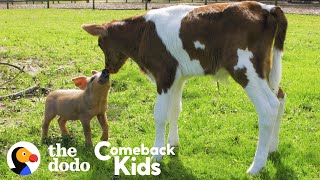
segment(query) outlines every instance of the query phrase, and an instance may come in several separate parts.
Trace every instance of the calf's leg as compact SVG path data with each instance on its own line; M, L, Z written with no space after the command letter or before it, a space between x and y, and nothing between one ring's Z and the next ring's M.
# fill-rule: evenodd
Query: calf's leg
M258 113L259 121L259 137L257 149L255 155L254 160L247 172L248 173L255 175L263 168L266 166L267 158L271 142L271 138L276 119L278 113L279 105L280 105L279 101L275 95L268 86L267 82L264 80L259 80L255 82L249 82L248 86L245 89L249 97L253 103Z
M250 99L253 103L258 114L259 122L259 138L257 147L253 163L251 165L247 171L250 174L255 175L266 166L267 158L268 154L275 123L278 113L280 103L277 97L270 88L266 79L257 74L257 69L263 69L263 60L266 60L268 58L263 58L263 54L258 55L257 53L255 57L252 52L248 48L244 50L240 49L237 50L238 60L237 64L231 69L228 70L232 76L238 83L242 85ZM255 65L251 62L256 62L256 67Z
M183 88L185 81L181 79L182 80L176 80L176 81L172 87L171 92L172 92L171 95L169 102L168 115L169 122L169 126L168 143L171 145L169 146L177 147L179 143L178 126L178 120L180 113L182 110L182 94Z
M282 118L284 111L285 104L286 100L286 94L281 90L283 89L279 89L277 96L278 100L279 100L280 104L278 111L277 116L273 130L271 143L269 149L270 154L272 152L273 152L277 151L278 147L279 139L280 126Z
M170 93L169 92L165 93L164 92L160 94L157 94L157 97L154 109L154 114L156 130L156 134L155 138L154 147L159 148L160 148L164 146L166 129L166 123L168 111L168 106L170 95ZM159 154L153 156L154 161L161 161L163 157L163 156Z

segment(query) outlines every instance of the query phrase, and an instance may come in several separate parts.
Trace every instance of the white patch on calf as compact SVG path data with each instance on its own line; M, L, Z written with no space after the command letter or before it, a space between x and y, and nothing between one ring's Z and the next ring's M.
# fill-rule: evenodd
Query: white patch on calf
M234 66L234 70L242 69L243 68L247 68L247 70L246 74L250 73L251 74L256 73L252 63L250 60L253 56L252 52L248 50L248 47L246 50L238 49L237 52L238 58L238 62L236 66Z
M275 94L277 94L279 89L279 85L281 80L282 68L282 58L283 52L276 48L274 48L273 53L273 62L271 71L269 75L269 84Z
M157 33L159 37L162 41L166 48L171 54L178 62L183 76L202 75L204 74L204 70L200 64L199 60L194 59L190 59L189 54L183 49L183 45L179 35L180 34L181 20L190 12L199 6L178 5L180 6L172 6L167 8L163 8L149 11L145 16L146 21L152 21L155 25Z
M273 93L270 94L269 91L271 91L270 86L269 88L268 84L265 79L261 79L257 73L250 59L253 58L253 53L247 49L246 50L238 49L237 52L238 58L238 62L236 66L234 66L235 71L236 70L244 68L246 68L246 75L248 80L248 84L245 88L248 94L255 94L264 93L260 95L265 97L265 94L267 99L266 101L272 100L274 101L269 103L272 105L275 104L279 104L279 102L275 94ZM261 103L261 107L257 107L257 111L264 111L265 105ZM261 92L257 91L261 89L263 89ZM254 102L256 100L252 99L250 99Z
M116 22L111 22L111 24L116 26L119 25L124 25L125 23L125 21L114 21Z
M180 76L180 70L178 69L176 76L176 80L173 85L169 91L170 95L170 101L168 105L168 115L169 125L168 142L171 146L177 147L179 143L178 126L178 120L180 113L182 110L182 93L185 82L185 78L179 78Z
M164 146L166 129L166 122L168 114L168 107L170 95L169 91L166 93L162 92L161 94L157 94L157 97L156 102L154 108L154 115L156 127L156 134L154 146L160 148ZM159 155L154 155L153 158L155 161L159 161L162 160L163 155L157 154Z
M277 7L273 5L268 5L261 3L259 3L262 9L264 9L270 12L272 8Z
M157 98L154 111L154 115L156 126L156 136L154 146L160 148L164 146L165 139L166 125L166 121L169 120L170 126L168 137L168 143L172 146L178 146L179 139L178 132L178 119L179 115L182 110L182 101L181 103L183 87L186 79L181 76L181 71L178 67L176 74L176 79L173 84L166 93L162 92L159 94L157 94ZM152 157L156 161L162 160L162 155L156 155Z
M205 49L205 45L201 43L199 42L201 41L196 41L195 40L194 45L196 49L200 49L204 50Z

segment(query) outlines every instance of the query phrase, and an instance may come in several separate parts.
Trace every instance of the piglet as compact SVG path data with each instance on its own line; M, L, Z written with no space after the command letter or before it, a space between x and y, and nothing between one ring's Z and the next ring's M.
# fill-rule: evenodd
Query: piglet
M92 73L92 77L83 77L83 76L72 79L76 86L82 90L57 90L49 94L46 99L44 120L42 126L42 139L45 140L48 135L48 128L51 121L54 117L59 116L58 122L61 130L62 135L68 135L68 131L66 128L66 124L67 120L76 120L80 119L82 124L85 137L85 143L90 146L92 144L90 122L93 117L97 116L103 132L102 135L101 140L106 141L108 140L108 125L106 116L107 104L107 99L110 86L109 73L105 69L101 73L97 71L93 70Z

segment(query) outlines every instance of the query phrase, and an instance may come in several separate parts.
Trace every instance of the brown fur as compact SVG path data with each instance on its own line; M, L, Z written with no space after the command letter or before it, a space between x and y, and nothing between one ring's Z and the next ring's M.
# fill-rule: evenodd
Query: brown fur
M155 26L152 22L146 22L142 15L123 20L124 24L122 25L116 24L122 21L114 21L104 25L106 34L100 35L98 42L105 55L106 69L111 73L116 73L123 65L128 57L131 57L138 65L142 71L146 73L149 72L155 77L157 86L157 92L160 94L167 91L171 86L174 80L176 69L178 64L174 57L167 51L165 46L156 33ZM90 32L90 28L83 26L86 31L95 36L95 34Z
M214 75L225 70L244 88L254 104L259 114L259 142L254 162L247 172L254 175L265 166L267 154L270 149L271 134L276 141L272 142L273 146L270 152L276 150L281 117L282 117L285 100L285 93L280 89L278 93L278 87L280 80L281 57L286 33L287 23L285 16L279 7L264 5L260 3L251 1L232 3L219 3L197 8L183 6L154 11L144 15L108 23L93 29L94 25L83 25L84 30L93 35L97 35L97 31L103 30L99 33L99 44L105 55L105 68L112 73L116 73L125 62L128 57L132 58L147 75L152 74L151 78L156 80L158 94L155 109L156 132L155 147L163 146L165 139L166 120L170 120L170 127L168 139L169 145L178 146L178 130L177 121L181 108L181 98L184 81L190 76L205 74ZM276 54L271 58L273 47ZM155 156L155 160L159 160L163 157ZM278 100L274 97L272 93L277 94ZM277 60L272 63L272 59ZM165 91L169 92L162 95ZM188 53L189 57L184 54ZM180 39L182 43L181 48Z
M80 119L82 124L85 136L85 141L87 145L92 145L91 134L90 122L93 117L97 116L103 132L102 135L101 140L108 140L108 125L106 116L107 104L107 99L110 86L109 76L107 76L103 73L99 73L96 71L92 71L93 77L81 77L73 79L76 85L83 90L58 90L51 93L47 96L45 107L45 111L44 120L42 126L42 138L46 140L48 133L48 128L51 121L56 115L60 116L58 120L62 135L67 135L68 131L66 128L66 120L76 120Z
M271 64L270 57L273 41L277 25L277 21L268 11L261 9L261 7L254 2L243 2L241 3L222 3L205 6L197 9L189 13L182 21L180 32L180 38L182 39L184 48L188 52L191 59L198 59L205 70L205 74L214 74L221 68L226 69L229 73L238 83L244 87L246 86L248 82L245 69L235 71L234 68L238 62L237 49L248 49L253 52L254 56L251 60L259 76L263 79L267 77L270 71ZM194 41L199 41L207 47L203 50L194 48ZM191 26L194 28L187 28Z
M276 47L282 50L287 26L287 22L283 13L279 7L274 8L269 12L261 8L261 6L255 2L246 1L238 3L218 3L198 8L189 13L182 21L180 31L180 37L183 43L183 47L187 52L191 59L198 59L206 74L215 74L218 70L222 68L226 69L233 78L241 85L245 87L249 81L245 74L247 69L234 70L234 66L238 63L238 58L236 53L238 48L244 49L248 48L255 55L251 60L255 68L258 75L263 79L268 78L271 68L271 50L274 39ZM99 44L105 55L106 69L112 73L116 73L125 62L128 57L132 58L139 66L142 71L150 73L155 77L158 93L165 92L170 88L173 83L178 64L174 57L169 53L156 32L155 25L151 22L146 22L143 16L144 15L107 23L94 29L86 26L82 27L92 35L97 35L97 31L103 29L99 35ZM194 48L194 41L199 41L206 46L205 50Z

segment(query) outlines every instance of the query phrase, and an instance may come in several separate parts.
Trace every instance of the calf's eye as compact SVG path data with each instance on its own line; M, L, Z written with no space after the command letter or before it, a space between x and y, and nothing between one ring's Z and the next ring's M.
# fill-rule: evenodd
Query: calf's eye
M90 83L94 81L95 77L93 77L90 79Z

